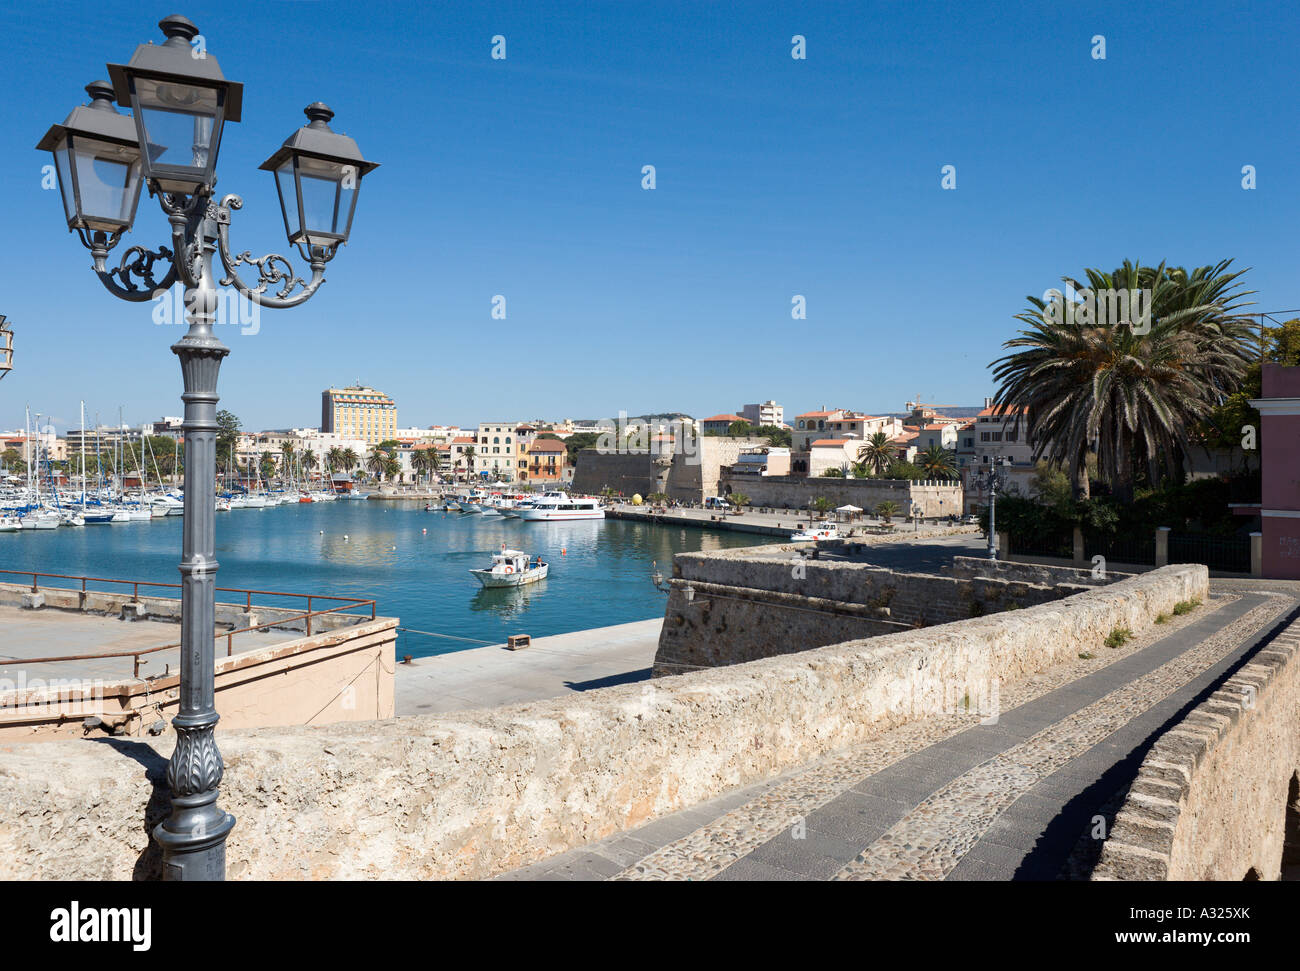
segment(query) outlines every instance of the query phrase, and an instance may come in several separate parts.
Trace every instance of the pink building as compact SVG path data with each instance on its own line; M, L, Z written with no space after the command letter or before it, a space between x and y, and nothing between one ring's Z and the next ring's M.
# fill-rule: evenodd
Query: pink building
M1300 368L1264 363L1262 370L1262 397L1251 402L1262 415L1262 490L1260 511L1262 526L1262 572L1265 577L1276 579L1300 579Z

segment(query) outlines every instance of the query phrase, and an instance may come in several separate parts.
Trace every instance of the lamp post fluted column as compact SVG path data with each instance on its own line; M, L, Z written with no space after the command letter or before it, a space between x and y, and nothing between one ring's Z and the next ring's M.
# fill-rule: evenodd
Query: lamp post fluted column
M202 247L201 270L195 286L185 288L188 331L171 349L180 360L184 386L184 432L185 444L183 546L180 567L182 591L181 665L179 711L172 723L178 738L166 772L173 803L172 814L153 831L164 855L164 879L217 880L225 878L225 842L236 820L216 805L224 765L213 734L218 720L214 699L215 630L215 578L218 567L214 547L217 382L221 361L230 351L214 334L218 297L211 264L217 237L215 223L205 215L190 224Z

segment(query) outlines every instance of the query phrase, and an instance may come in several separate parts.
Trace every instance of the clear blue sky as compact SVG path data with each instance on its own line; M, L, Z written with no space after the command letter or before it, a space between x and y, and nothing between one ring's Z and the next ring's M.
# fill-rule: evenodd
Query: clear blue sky
M322 292L297 311L265 311L256 337L228 332L221 402L252 428L318 424L320 390L359 379L396 396L402 426L539 416L591 417L672 409L704 416L775 396L791 415L824 404L894 412L917 393L940 404L973 404L992 391L988 370L1025 299L1086 266L1113 267L1126 257L1191 265L1236 257L1266 310L1300 306L1296 275L1300 205L1300 100L1294 78L1300 26L1293 3L495 3L192 3L174 8L168 4L10 6L0 15L3 229L0 235L0 308L17 328L17 370L0 385L0 428L21 425L23 403L75 426L79 398L106 419L122 404L128 422L179 413L180 371L168 346L181 331L153 324L149 308L112 299L89 271L89 255L63 227L57 193L42 191L38 138L84 97L81 87L158 33L155 21L176 11L196 21L228 78L244 82L244 122L226 129L217 187L246 197L232 230L235 247L259 254L286 249L271 175L256 170L319 98L380 168L363 184L352 241L331 265ZM130 242L158 246L167 226L154 201L143 198ZM791 295L807 297L808 320L791 320ZM506 295L508 319L490 319L492 295ZM492 35L507 37L507 60L490 59ZM940 189L943 165L957 166L957 190ZM807 37L807 60L790 58L793 34ZM657 167L657 189L640 188L644 164ZM1241 168L1256 166L1258 189L1243 191ZM1092 35L1106 36L1106 60L1091 58Z

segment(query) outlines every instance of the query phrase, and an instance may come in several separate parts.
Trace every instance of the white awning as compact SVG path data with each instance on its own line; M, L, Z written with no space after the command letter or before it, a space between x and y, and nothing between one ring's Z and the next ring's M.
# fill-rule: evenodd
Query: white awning
M843 513L855 513L864 511L859 507L849 504L837 508L835 511Z

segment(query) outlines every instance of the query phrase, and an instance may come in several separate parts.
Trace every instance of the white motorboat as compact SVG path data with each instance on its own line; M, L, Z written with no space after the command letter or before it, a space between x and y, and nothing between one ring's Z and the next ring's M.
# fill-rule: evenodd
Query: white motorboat
M185 507L182 501L173 496L165 494L151 497L150 502L151 516L182 515ZM162 509L161 513L156 511Z
M840 537L837 525L833 523L822 523L818 524L811 524L792 534L790 540L798 542L803 542L836 539Z
M572 497L564 492L547 492L530 507L516 507L520 520L531 521L602 520L606 517L604 510L597 499L588 497Z
M508 549L503 545L501 551L492 557L492 563L489 568L469 571L485 588L517 587L543 579L548 575L549 565L538 556L534 562L526 552Z
M0 532L17 532L22 528L20 520L15 517L7 516L0 516Z

